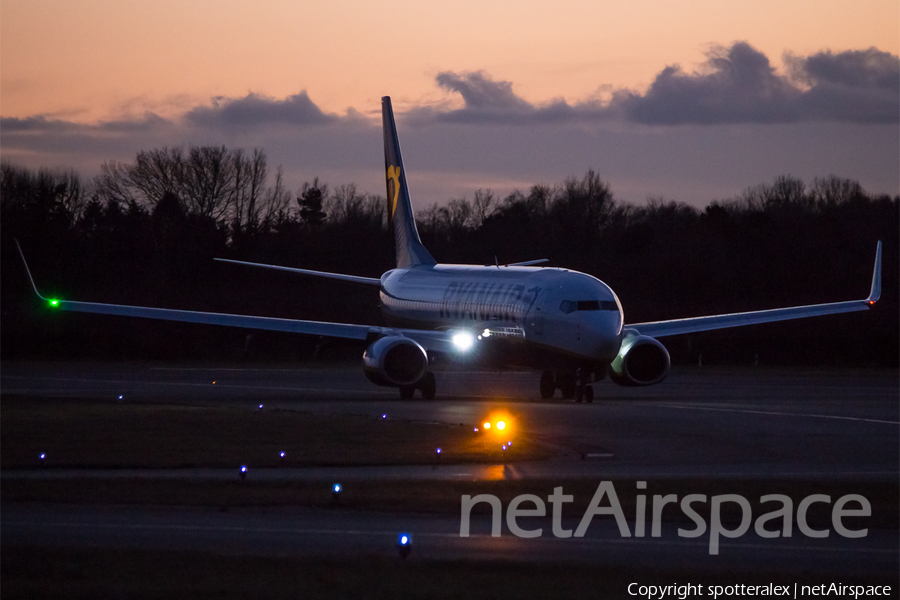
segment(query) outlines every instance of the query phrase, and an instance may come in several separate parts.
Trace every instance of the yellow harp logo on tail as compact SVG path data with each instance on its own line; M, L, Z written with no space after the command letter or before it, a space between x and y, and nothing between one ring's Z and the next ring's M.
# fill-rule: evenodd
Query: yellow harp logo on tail
M389 199L391 203L391 218L394 215L398 201L400 186L400 177L401 169L400 167L390 166L387 171L388 189Z

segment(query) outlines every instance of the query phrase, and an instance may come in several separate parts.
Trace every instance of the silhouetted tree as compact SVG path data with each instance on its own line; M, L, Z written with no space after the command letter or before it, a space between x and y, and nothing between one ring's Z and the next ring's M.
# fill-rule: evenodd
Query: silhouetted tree
M392 266L393 244L385 224L385 198L359 192L354 184L337 185L332 193L317 179L303 186L295 209L284 204L283 184L268 186L263 152L225 151L154 150L143 154L139 164L107 163L92 185L85 185L74 173L29 170L3 162L0 171L0 223L3 356L175 357L243 354L245 334L224 328L183 327L147 321L71 315L49 321L33 298L12 239L20 238L42 290L68 298L334 321L379 323L375 293L348 293L342 303L332 303L331 287L344 284L213 263L215 256L375 276ZM506 262L542 258L598 276L614 288L625 306L626 323L847 299L866 290L875 239L884 240L883 297L873 311L850 317L831 317L826 327L816 320L694 335L664 339L676 362L703 352L705 362L728 361L774 363L834 363L895 365L898 359L898 241L900 198L868 195L857 182L832 176L807 184L788 175L749 189L734 198L714 201L703 210L655 197L640 205L617 202L607 184L592 171L556 186L538 185L496 201L490 191L479 190L471 202L463 198L432 206L416 214L423 239L438 261L468 263ZM255 333L254 350L261 357L308 356L316 342L301 336ZM218 196L226 199L223 213L208 210Z
M318 177L315 177L312 183L307 182L303 184L300 196L296 199L300 210L300 219L303 224L313 229L319 228L324 222L327 215L323 208L325 195L327 194L327 186L320 184Z
M0 166L0 206L7 218L12 218L16 215L27 216L55 224L59 227L67 228L73 224L87 204L88 194L78 175L73 171L55 171L44 169L36 171L17 167L4 160Z
M235 234L269 225L274 218L288 209L290 196L284 187L280 168L276 174L274 187L267 187L268 173L266 156L262 150L256 148L249 157L242 149L230 150L224 146L192 146L186 152L181 148L162 148L139 152L133 164L109 162L102 165L100 174L95 180L96 194L101 201L135 202L152 209L169 193L178 197L186 214L212 219L231 228Z

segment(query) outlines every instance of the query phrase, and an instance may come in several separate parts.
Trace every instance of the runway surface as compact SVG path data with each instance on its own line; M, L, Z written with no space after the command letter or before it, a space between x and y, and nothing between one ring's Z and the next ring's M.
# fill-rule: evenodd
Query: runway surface
M705 481L758 480L758 496L773 492L765 482L784 480L819 483L823 495L837 482L874 481L896 484L899 470L900 411L897 371L676 368L664 383L650 388L620 388L608 381L596 383L594 404L538 400L538 374L518 372L444 371L437 373L438 399L401 401L395 390L373 387L356 367L313 366L266 368L136 364L4 363L0 375L3 394L90 400L122 397L122 401L270 406L318 413L387 414L391 418L473 424L493 409L503 409L514 415L518 426L564 449L559 458L543 462L490 465L276 469L254 472L256 478L328 480L391 479L422 481L455 477L473 480L645 480L651 483L675 480L697 482L699 494ZM790 538L764 539L753 532L724 542L719 556L709 556L708 536L692 539L677 535L678 524L665 524L660 538L622 537L611 517L596 518L584 539L551 536L549 518L526 517L529 527L543 526L544 535L530 540L513 536L505 525L502 537L491 537L485 519L473 517L473 537L459 537L460 516L303 509L204 511L200 509L5 503L2 512L3 544L19 544L206 549L234 553L393 553L396 532L409 529L416 537L416 554L441 560L454 558L585 561L644 566L703 564L712 569L754 568L761 572L790 572L797 569L840 576L897 577L898 542L896 529L871 529L865 538L849 539L834 534L819 540L797 534ZM182 477L209 479L234 476L232 472L200 469L150 472L4 472L2 477Z
M460 516L381 513L335 509L232 509L227 512L186 508L114 506L68 506L16 504L3 509L3 544L75 545L84 547L223 551L227 553L272 556L338 556L350 553L394 555L397 536L401 531L411 534L417 560L493 560L539 562L544 561L615 565L642 570L692 568L709 572L753 569L773 574L784 574L801 569L808 572L875 577L896 574L896 531L872 531L864 540L843 538L832 534L828 539L796 538L763 539L751 534L734 540L722 539L717 555L710 555L708 536L692 539L679 536L675 524L666 524L659 538L622 537L614 521L596 517L583 537L558 538L552 535L550 519L519 518L518 525L529 530L542 529L541 536L529 539L513 536L505 527L502 536L492 537L489 517L472 515L469 537L460 537ZM579 519L562 519L562 528L576 530Z
M265 406L332 414L387 415L392 418L474 425L494 409L504 409L514 416L519 427L570 449L577 460L521 466L513 477L540 477L564 472L594 476L675 477L696 476L848 478L872 477L895 481L899 470L900 406L896 371L845 371L676 369L663 384L646 388L621 388L608 381L594 383L597 399L590 405L561 400L541 401L537 393L537 374L528 372L446 371L437 373L439 397L433 401L400 401L395 389L372 386L357 367L249 368L131 364L9 363L0 370L0 389L6 394L112 400L122 396L124 401Z

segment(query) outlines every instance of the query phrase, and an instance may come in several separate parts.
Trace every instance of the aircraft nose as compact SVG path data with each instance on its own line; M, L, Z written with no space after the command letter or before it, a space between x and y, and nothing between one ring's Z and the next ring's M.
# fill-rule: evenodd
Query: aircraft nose
M595 356L604 361L612 361L618 353L621 340L622 317L618 311L600 311L591 319L590 332Z

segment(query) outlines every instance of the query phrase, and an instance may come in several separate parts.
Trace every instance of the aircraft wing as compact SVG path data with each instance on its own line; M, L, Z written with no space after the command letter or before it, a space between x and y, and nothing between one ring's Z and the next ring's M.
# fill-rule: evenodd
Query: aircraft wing
M207 312L76 301L47 298L41 295L33 279L20 247L18 247L29 279L36 295L52 309L57 310L102 314L224 326L294 333L361 340L388 335L396 335L408 337L421 345L424 349L439 352L447 352L453 349L450 332L434 330L402 329L367 325L338 323Z
M633 324L625 326L643 335L658 337L772 322L823 315L867 310L880 298L881 282L882 242L878 241L870 293L867 299L747 312Z

